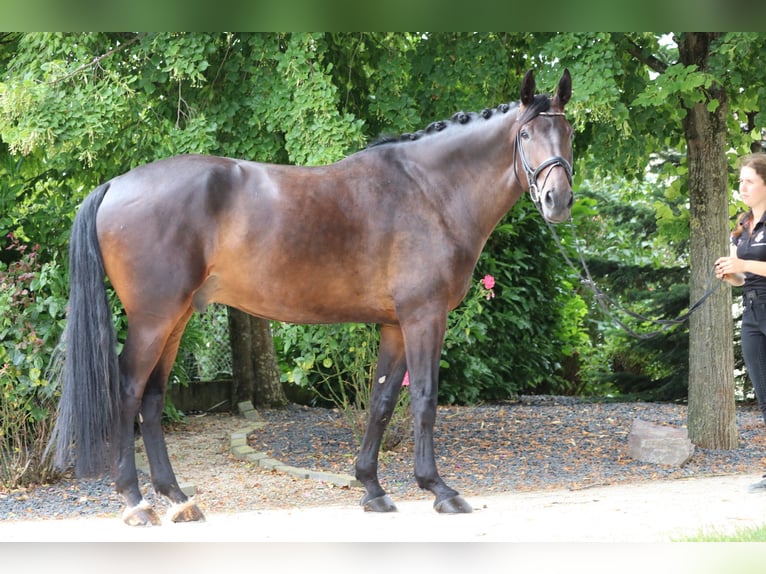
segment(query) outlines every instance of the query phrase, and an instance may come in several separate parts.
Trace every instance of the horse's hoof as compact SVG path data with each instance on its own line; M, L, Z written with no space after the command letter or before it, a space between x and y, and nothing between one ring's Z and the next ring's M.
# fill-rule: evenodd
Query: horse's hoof
M130 526L157 526L161 525L161 521L159 517L156 513L146 501L143 501L136 506L127 508L123 511L122 518L123 522Z
M461 514L472 513L472 507L467 501L460 496L457 495L435 503L434 506L435 510L439 513L452 514Z
M190 501L180 504L175 504L168 509L168 516L171 521L175 523L180 522L204 522L205 518L203 514L196 504Z
M396 506L388 495L383 495L369 500L365 497L362 501L363 508L365 512L397 512Z

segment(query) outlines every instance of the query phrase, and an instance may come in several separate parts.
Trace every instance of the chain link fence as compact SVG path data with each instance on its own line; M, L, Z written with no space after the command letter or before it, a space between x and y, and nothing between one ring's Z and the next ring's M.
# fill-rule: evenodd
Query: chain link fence
M228 324L228 313L225 305L210 305L204 314L194 314L186 328L171 376L171 382L176 383L186 383L198 381L205 382L232 379L232 362Z

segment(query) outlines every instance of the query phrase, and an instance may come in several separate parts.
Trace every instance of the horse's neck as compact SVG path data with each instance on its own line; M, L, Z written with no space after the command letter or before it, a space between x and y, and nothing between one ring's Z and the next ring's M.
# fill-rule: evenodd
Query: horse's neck
M500 220L521 196L524 190L519 178L523 176L523 172L516 173L514 169L513 130L516 112L509 112L508 115L488 120L477 120L474 126L456 126L453 133L438 134L428 148L428 137L422 140L423 147L413 151L419 155L413 161L422 161L424 174L446 187L439 192L453 194L452 201L464 205L457 215L467 218L463 225L470 225L486 239Z

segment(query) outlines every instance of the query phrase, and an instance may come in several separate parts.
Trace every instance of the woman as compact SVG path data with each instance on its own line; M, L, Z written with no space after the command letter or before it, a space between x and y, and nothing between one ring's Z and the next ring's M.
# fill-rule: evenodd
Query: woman
M750 209L740 219L732 235L732 249L730 257L720 257L715 264L715 272L717 277L735 286L744 286L743 302L744 306L741 328L741 339L744 361L753 386L759 407L766 422L766 153L757 153L740 158L739 189L742 201ZM766 490L766 474L762 480L751 486L751 490Z

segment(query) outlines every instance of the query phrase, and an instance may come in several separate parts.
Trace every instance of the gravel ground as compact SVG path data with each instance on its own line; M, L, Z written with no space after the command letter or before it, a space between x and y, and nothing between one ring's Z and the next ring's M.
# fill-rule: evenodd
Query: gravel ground
M643 463L627 457L628 438L633 420L637 418L659 425L686 426L686 405L659 403L589 403L566 397L522 397L521 401L475 407L439 407L435 431L437 466L446 482L465 495L566 488L573 490L635 481L755 473L766 470L766 435L761 414L755 405L738 405L737 414L741 447L731 451L697 449L689 462L680 468ZM353 475L357 444L342 413L336 410L293 407L288 410L265 410L260 414L269 424L249 436L249 444L256 450L265 451L286 464ZM382 484L395 499L417 493L412 471L413 443L410 435L393 451L381 454L379 474Z
M204 513L223 513L352 503L356 504L361 497L360 490L341 489L335 485L300 479L280 473L259 468L250 463L234 458L230 452L230 435L248 425L242 417L225 414L187 415L185 422L166 431L168 452L179 482L193 485L196 489L195 500ZM39 485L8 492L0 489L0 520L60 519L99 516L117 517L123 508L122 498L115 492L113 482L107 478L81 480L66 477L54 483ZM167 501L154 496L147 473L139 471L139 484L146 499L162 514L168 506ZM144 447L139 440L136 451L140 453Z
M754 405L739 405L737 412L741 447L730 451L697 450L689 463L679 468L640 463L627 457L627 441L633 419L639 418L652 423L683 427L687 418L685 405L654 403L589 403L567 398L523 397L521 401L474 407L439 407L435 436L438 469L445 480L466 496L518 491L565 489L575 490L621 483L735 474L754 474L766 470L766 435L760 413ZM188 416L186 423L168 431L168 450L180 480L193 483L198 491L195 498L204 512L229 512L356 503L362 495L361 489L342 488L314 480L303 480L234 459L229 452L229 435L245 425L243 418L226 415ZM249 436L249 445L290 465L353 475L356 440L341 411L293 406L286 409L258 411L266 425ZM116 515L123 506L109 479L85 480L66 478L58 482L0 494L0 520L48 519ZM431 494L418 490L412 477L412 440L408 435L394 451L381 453L380 478L394 500L431 499ZM139 475L147 499L163 510L165 502L155 500L146 474Z

